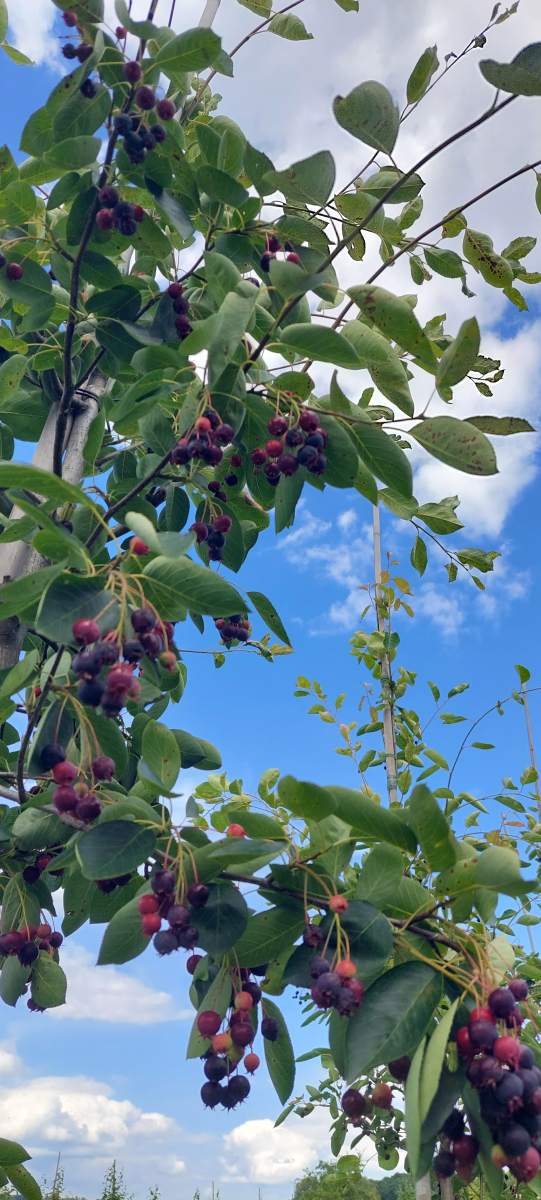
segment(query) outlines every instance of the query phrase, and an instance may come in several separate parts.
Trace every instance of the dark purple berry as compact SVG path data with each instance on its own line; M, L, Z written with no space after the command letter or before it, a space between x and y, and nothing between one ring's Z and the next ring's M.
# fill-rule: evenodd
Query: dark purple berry
M212 1109L221 1103L222 1094L225 1089L218 1084L220 1083L208 1081L203 1084L200 1093L203 1104L207 1107Z
M227 1065L225 1060L217 1055L211 1054L206 1059L204 1065L204 1072L208 1080L214 1083L218 1082L224 1078L227 1073Z
M174 934L171 930L163 930L155 934L153 941L153 945L160 956L167 955L178 949L178 945L177 940Z
M58 743L50 743L43 748L40 754L40 762L42 767L45 771L50 770L58 763L65 761L66 755L64 748Z
M176 882L175 875L171 872L167 870L158 870L155 874L151 882L152 890L159 895L169 895L175 890Z
M261 1023L261 1034L265 1039L273 1042L277 1040L279 1033L279 1027L277 1022L274 1018L268 1017L264 1017Z
M198 883L190 886L187 892L187 899L191 906L195 908L201 908L206 905L210 895L208 887L206 885Z
M96 707L100 704L104 691L103 685L98 680L85 680L79 684L77 691L77 697L80 702L91 707Z
M37 944L32 941L28 941L23 944L18 952L18 957L21 964L25 966L31 965L39 957L39 950Z
M454 1174L455 1168L455 1160L452 1153L444 1150L440 1150L433 1160L433 1168L437 1176L441 1178L449 1178Z
M488 1004L493 1014L496 1018L505 1018L515 1009L515 998L510 988L504 987L493 989L488 998Z
M498 1031L495 1025L488 1020L482 1019L471 1023L469 1027L470 1036L472 1044L477 1050L491 1051L495 1041L498 1036Z

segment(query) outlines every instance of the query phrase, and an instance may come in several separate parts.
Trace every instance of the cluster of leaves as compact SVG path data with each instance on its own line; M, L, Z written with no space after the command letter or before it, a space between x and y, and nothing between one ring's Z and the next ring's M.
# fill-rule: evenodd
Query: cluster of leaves
M536 239L517 237L501 252L462 215L478 198L462 199L429 230L411 232L422 213L422 163L399 169L396 144L402 123L438 79L435 50L425 51L410 76L402 114L384 84L366 81L333 103L337 123L375 152L364 172L336 192L334 157L325 149L280 171L228 117L218 114L210 85L216 74L232 75L233 62L210 27L183 31L133 19L124 0L115 0L122 37L104 27L102 0L75 0L71 10L83 55L22 130L20 167L4 147L0 173L0 567L0 623L8 654L0 679L0 759L5 803L0 813L1 932L37 929L43 912L55 916L54 892L63 888L64 935L88 921L106 925L99 962L121 964L147 949L137 901L164 865L174 874L178 903L195 881L208 886L208 901L197 915L198 961L190 995L198 1012L228 1010L233 970L264 966L265 1010L277 1024L278 1035L266 1048L267 1065L282 1103L294 1089L294 1054L284 1020L269 996L310 985L309 946L298 943L307 919L321 923L334 958L350 954L367 995L349 1020L333 1013L329 1026L332 1080L358 1078L417 1048L428 1032L437 1041L441 1073L450 1027L437 1022L443 1007L505 973L485 924L494 924L499 895L529 895L515 847L458 838L451 828L452 796L444 812L423 779L441 763L419 739L414 717L390 698L389 666L396 648L395 633L380 630L356 644L360 659L383 681L381 707L391 709L397 732L395 764L401 797L385 807L369 788L326 787L267 772L257 802L216 774L195 791L183 827L175 826L169 806L181 769L220 770L220 754L210 742L160 720L187 685L185 654L175 647L166 664L142 650L125 715L107 715L78 695L73 622L96 621L100 635L124 653L133 610L146 606L159 626L189 620L203 634L206 618L243 620L254 609L270 632L211 650L219 667L229 653L256 651L267 659L290 650L288 635L272 602L259 592L243 593L209 564L207 547L187 525L228 517L222 563L237 573L273 515L277 533L290 525L304 488L346 487L414 525L412 563L421 574L427 565L427 544L460 530L456 497L419 506L412 489L411 445L474 476L495 474L497 460L489 436L529 432L528 423L516 417L429 415L414 402L418 375L429 375L437 398L452 405L454 387L465 380L486 396L501 377L500 363L482 356L476 317L467 317L453 338L439 316L421 326L414 295L395 295L376 282L390 264L407 255L417 287L434 272L459 281L467 298L472 271L523 308L515 282L538 283L522 262ZM306 408L315 411L325 449L323 474L300 468L273 485L252 459L276 416L293 429ZM97 753L112 759L115 777L99 785L100 813L89 829L54 810L51 744L87 778ZM7 953L0 972L0 997L13 1006L30 986L30 1003L40 1009L64 1002L66 982L57 954L40 945L32 964ZM505 94L468 126L483 125L518 95L541 95L541 48L533 45L508 65L482 63L486 80ZM171 452L193 437L207 411L232 431L219 463ZM257 28L296 41L309 35L296 15L273 14L266 0L242 1L264 18ZM343 250L358 264L373 243L382 265L343 293L333 264ZM495 553L474 548L448 552L448 575L491 571ZM130 209L125 223L97 221L106 186ZM309 371L312 361L335 367L327 394L318 395ZM4 1170L29 1200L35 1195L8 1147ZM354 401L339 386L339 368L365 373ZM158 139L155 101L165 79L170 116ZM38 443L32 465L12 461L17 439ZM190 311L181 333L164 279ZM327 911L336 892L349 901L342 918ZM255 909L238 886L247 881L258 889ZM130 156L126 128L132 119L139 146ZM205 1052L195 1024L187 1053ZM381 731L378 712L361 734ZM265 360L266 349L281 357L278 370ZM397 599L383 579L386 608ZM345 11L356 11L356 0L337 0ZM441 239L455 240L460 251L440 247ZM233 826L244 836L215 837Z

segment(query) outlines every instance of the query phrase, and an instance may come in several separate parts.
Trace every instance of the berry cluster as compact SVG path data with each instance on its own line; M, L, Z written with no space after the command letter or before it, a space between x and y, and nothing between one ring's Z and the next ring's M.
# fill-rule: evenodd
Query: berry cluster
M333 1009L343 1016L350 1016L360 1005L364 992L364 985L356 978L357 970L356 964L349 958L338 958L334 965L324 954L316 954L310 962L309 973L314 982L311 988L311 996L316 1007L323 1009ZM320 952L329 941L329 935L322 926L310 923L305 926L303 934L303 942L307 946ZM348 909L348 900L343 895L335 895L330 898L329 905L331 912L338 915Z
M252 1075L260 1065L260 1057L252 1050L255 1036L257 1007L262 998L261 987L250 978L251 971L242 969L234 975L232 998L228 1015L224 1019L225 1028L221 1029L222 1019L217 1012L210 1010L200 1012L196 1021L197 1028L202 1037L209 1040L210 1045L203 1058L206 1080L201 1089L201 1099L206 1107L215 1108L219 1105L229 1111L246 1099L251 1091L248 1077L237 1072L242 1058L246 1073ZM263 1015L260 1026L262 1037L272 1043L279 1037L279 1027L274 1018ZM245 1054L248 1047L252 1048Z
M380 1080L373 1089L362 1093L355 1087L348 1088L343 1094L341 1100L341 1107L353 1127L364 1126L364 1119L370 1116L374 1107L382 1110L391 1111L393 1103L393 1087Z
M192 330L192 326L189 317L189 302L184 294L184 290L181 283L177 282L172 282L167 289L167 294L171 299L173 308L175 315L175 328L181 341L190 334Z
M536 1065L533 1050L521 1044L518 1032L524 1020L524 1015L516 1002L526 1000L529 987L524 979L511 979L508 987L498 987L489 994L487 1005L472 1010L468 1025L457 1030L456 1041L459 1053L468 1063L467 1073L470 1082L479 1092L482 1115L494 1139L492 1157L495 1164L501 1168L507 1165L518 1182L530 1182L541 1169L541 1069ZM451 1131L451 1150L440 1151L436 1161L436 1171L449 1177L461 1160ZM458 1133L459 1147L462 1133Z
M251 634L252 630L249 620L238 615L235 615L227 618L215 618L215 624L220 634L222 641L229 647L234 641L243 642L247 642Z
M214 561L221 561L225 544L225 536L231 527L232 521L230 517L225 514L221 514L209 522L198 520L192 524L191 529L195 534L198 544L207 543L209 560Z
M48 744L40 756L43 764L48 763L56 786L53 796L53 804L58 814L62 816L66 814L85 825L95 820L101 813L101 800L83 779L81 769L74 763L68 760L63 747L55 744ZM114 777L115 763L109 756L99 755L91 764L92 786L103 781L109 781ZM49 856L42 856L47 860L45 866L51 861Z
M115 117L114 121L116 132L123 140L123 146L132 164L137 165L144 162L147 152L151 151L166 139L166 131L158 122L147 126L138 113L122 112ZM161 120L168 121L174 117L176 110L174 103L168 97L158 100L154 91L151 87L143 83L136 90L134 96L135 104L141 113L151 113L154 109ZM140 63L134 60L125 62L123 70L125 79L133 86L141 82L142 70Z
M464 1183L469 1183L473 1177L476 1161L479 1151L479 1144L477 1140L467 1128L464 1113L458 1109L454 1108L445 1121L440 1132L441 1141L439 1150L434 1159L433 1166L438 1178L450 1178L455 1172Z
M36 856L34 862L29 864L24 868L22 873L25 883L30 885L34 884L47 869L52 861L54 856L51 854L43 852Z
M232 426L222 421L218 413L211 409L207 409L203 415L197 419L194 426L190 432L179 440L171 452L170 460L173 465L186 465L191 460L201 460L204 464L215 467L220 464L223 458L223 448L233 442L234 432ZM213 491L215 495L222 495L218 482L216 488L209 484L209 490ZM237 482L236 477L227 476L225 482Z
M167 955L181 948L191 950L196 946L199 934L193 922L196 918L193 911L205 907L209 897L209 890L204 884L196 883L190 886L186 893L187 904L179 903L175 897L176 887L176 878L173 872L164 869L156 872L151 881L152 891L141 896L138 901L142 929L145 935L153 937L154 947L161 956ZM167 920L168 928L162 929L162 920Z
M144 210L141 205L135 205L121 200L117 189L107 184L99 191L98 200L100 206L96 215L96 224L101 231L107 231L114 228L124 236L132 236L136 232L138 223L142 221L145 215Z
M59 948L64 940L61 933L53 931L49 923L45 922L37 926L31 925L12 930L0 935L0 956L17 956L22 966L30 966L35 962L41 951L53 952ZM35 1007L30 1001L28 1007Z
M282 250L282 244L276 235L267 235L266 242L266 248L260 260L261 269L265 272L269 271L271 261L276 258L276 254ZM291 245L286 242L283 248L286 253L286 261L301 265L300 255L293 251Z
M116 635L107 635L101 641L99 626L93 619L81 618L75 621L72 627L74 640L85 649L79 651L73 659L72 667L79 680L77 698L83 703L92 707L100 706L105 714L111 716L118 715L128 699L137 699L140 693L140 685L133 673L135 665L145 656L151 659L159 658L160 663L166 670L174 670L178 662L172 649L173 625L169 622L161 623L150 609L142 608L131 613L131 623L136 637L124 639L122 646L123 663L119 661L120 653Z
M268 431L272 435L265 445L254 449L251 454L251 461L255 468L263 468L266 479L272 486L276 486L282 476L292 476L302 466L312 474L320 476L325 472L327 463L324 451L328 435L320 426L316 413L305 408L300 414L298 423L290 427L285 417L277 415L268 421Z

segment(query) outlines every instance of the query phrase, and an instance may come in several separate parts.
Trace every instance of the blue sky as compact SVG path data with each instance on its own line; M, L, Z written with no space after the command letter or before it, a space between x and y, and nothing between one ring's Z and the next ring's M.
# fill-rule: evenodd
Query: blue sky
M254 1198L260 1185L267 1200L287 1200L297 1174L327 1152L325 1120L316 1117L271 1131L279 1107L263 1070L256 1078L248 1106L231 1114L203 1113L199 1103L200 1064L183 1062L188 1020L186 976L181 958L158 961L151 952L123 969L91 967L100 932L86 928L64 956L73 981L67 1011L41 1017L4 1009L0 1043L0 1127L32 1149L38 1173L51 1174L58 1149L62 1151L69 1189L94 1196L107 1163L116 1154L138 1198L155 1182L166 1199L191 1197L197 1186L205 1197L213 1178L225 1200ZM251 790L268 766L322 782L356 783L352 767L335 753L335 731L306 714L307 702L293 696L297 674L318 680L331 697L345 691L344 720L354 720L364 680L347 644L365 600L359 588L371 578L370 507L359 495L309 489L293 529L276 541L271 531L261 537L242 574L242 587L264 591L276 604L293 640L295 653L270 665L250 654L236 654L217 672L210 657L187 655L189 678L185 696L170 722L209 738L221 748L225 770ZM477 481L417 458L416 491L423 500L462 493L467 528L456 543L502 549L503 555L483 595L465 580L450 587L436 549L423 582L409 569L410 530L383 511L383 545L397 561L397 573L412 578L414 620L401 619L402 662L419 673L414 702L428 718L433 706L425 679L435 679L443 691L465 680L471 688L451 705L472 720L516 685L514 662L526 663L539 681L539 486L533 437L501 448L502 473L496 481ZM386 2L360 19L320 0L321 10L305 13L316 40L296 46L272 39L240 68L237 91L224 82L225 108L280 165L327 144L335 150L342 183L359 167L357 147L329 121L330 96L372 75L398 90L426 43L437 40L442 52L463 46L473 31L467 0L457 0L454 15L432 14L429 23L421 0L413 1L408 21ZM502 357L508 373L491 403L457 389L458 411L539 414L540 339L537 310L521 315L475 280L486 351ZM44 100L57 77L57 49L47 25L51 3L35 0L14 14L14 38L40 61L31 71L1 59L2 84L9 101L3 112L3 139L14 148L27 115ZM480 740L498 743L493 752L468 751L458 771L456 785L480 797L498 792L502 776L517 777L528 761L522 714L513 704L504 719L489 717L479 732ZM499 174L486 141L477 141L430 175L437 215ZM467 65L432 117L428 133L413 120L405 132L404 163L412 162L424 137L436 142L440 129L456 128L480 90L476 69ZM501 246L519 233L537 233L540 224L529 185L485 207L479 220ZM502 173L528 159L538 128L538 102L534 100L519 122L503 119L498 134ZM453 281L435 280L420 301L423 317L446 310L451 330L470 312ZM533 34L535 0L525 1L516 20L496 30L490 52L508 58ZM249 13L226 0L218 29L228 47L255 22ZM466 725L448 728L434 721L432 743L451 758ZM394 34L403 49L404 63L386 55L391 8ZM199 634L188 624L177 637L184 650L201 648ZM196 24L201 4L191 0L182 6L185 25ZM299 1054L320 1040L309 1030L297 1032ZM284 1002L292 1030L301 1025L295 999ZM496 828L502 809L480 818L479 829ZM300 1070L299 1085L316 1077L309 1063ZM541 269L540 248L528 260L529 269ZM388 286L407 291L406 277L396 276ZM539 731L539 701L532 698L533 723ZM342 381L353 397L357 383L351 375ZM187 792L196 780L195 773L180 783ZM209 631L203 645L216 645Z

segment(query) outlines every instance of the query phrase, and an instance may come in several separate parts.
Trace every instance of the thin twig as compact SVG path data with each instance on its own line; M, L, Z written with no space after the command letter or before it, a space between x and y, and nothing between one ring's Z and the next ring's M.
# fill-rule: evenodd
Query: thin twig
M456 132L445 139L424 155L388 189L376 202L363 220L363 225L354 225L353 230L344 237L318 267L317 275L329 267L337 256L345 248L358 236L365 224L369 223L403 184L430 161L450 146L483 124L505 108L518 97L511 95L498 104L494 105ZM284 318L290 313L302 296L302 292L293 294L283 306L271 327L260 340L252 352L244 367L246 373L258 358L265 347L272 339Z
M60 664L61 658L64 651L64 646L60 645L53 663L37 702L30 715L25 732L21 740L17 763L17 786L19 803L23 804L28 799L24 783L24 770L26 753L32 733L39 719L44 703L52 684L54 676Z

